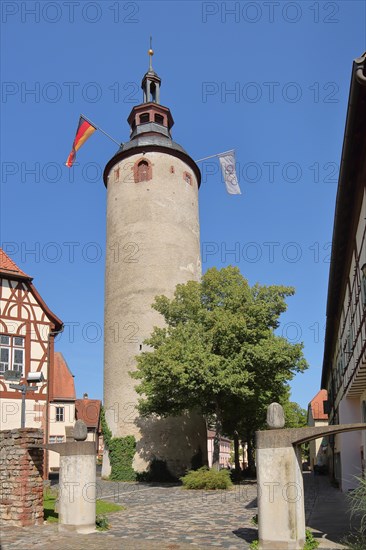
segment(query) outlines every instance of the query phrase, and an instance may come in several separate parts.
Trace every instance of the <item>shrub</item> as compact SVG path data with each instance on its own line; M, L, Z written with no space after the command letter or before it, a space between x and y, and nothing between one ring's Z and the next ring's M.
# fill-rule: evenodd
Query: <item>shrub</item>
M190 471L184 476L180 478L185 489L202 489L211 490L220 489L224 490L229 489L233 485L230 478L230 472L227 470L222 470L218 471L213 469L208 469L207 467L203 467L195 471Z
M361 477L356 477L358 484L358 486L347 494L347 499L351 515L351 519L355 517L360 521L360 526L358 530L353 532L344 539L342 543L348 545L346 546L353 550L364 550L366 547L366 479Z
M104 531L109 529L109 523L107 517L104 515L97 515L96 518L96 529L100 531Z
M319 545L319 541L317 541L314 537L312 533L309 529L306 529L305 534L306 536L305 541L304 550L315 550Z

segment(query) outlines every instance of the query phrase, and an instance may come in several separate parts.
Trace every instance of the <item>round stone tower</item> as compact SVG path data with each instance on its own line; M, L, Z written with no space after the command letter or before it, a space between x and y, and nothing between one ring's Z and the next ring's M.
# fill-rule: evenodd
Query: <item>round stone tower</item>
M172 474L180 475L190 466L193 456L202 455L203 462L207 462L207 436L205 421L195 413L167 419L141 419L136 409L138 396L134 389L136 382L128 374L136 368L136 356L144 350L143 342L151 333L154 326L162 326L164 322L161 315L151 308L155 296L163 294L171 297L177 284L200 279L201 270L198 207L198 190L201 178L199 168L183 148L172 140L170 131L174 123L169 108L160 105L160 79L152 68L150 49L150 67L142 81L143 103L133 108L128 118L131 130L130 141L123 144L114 157L107 163L104 173L104 181L107 188L107 229L105 297L104 402L107 422L114 437L136 436L137 446L133 466L136 471L147 470L153 459L164 460ZM108 455L106 451L103 462L103 475L109 474Z

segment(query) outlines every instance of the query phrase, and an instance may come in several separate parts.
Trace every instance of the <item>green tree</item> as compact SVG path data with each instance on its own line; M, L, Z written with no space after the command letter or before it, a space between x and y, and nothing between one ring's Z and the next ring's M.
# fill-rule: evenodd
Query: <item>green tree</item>
M130 375L140 381L136 389L141 396L138 407L140 414L165 416L181 414L184 410L198 409L205 417L214 419L216 432L213 461L218 467L219 457L219 440L223 432L223 426L233 414L233 403L237 403L240 409L247 403L253 410L261 403L268 403L268 396L273 394L273 386L280 388L282 384L307 367L302 351L302 344L290 344L286 339L275 334L275 330L279 325L278 318L287 308L285 298L294 294L293 288L281 286L261 286L257 284L251 287L236 267L229 266L220 270L213 268L208 270L199 282L191 281L186 284L177 286L172 300L162 295L157 297L152 307L163 315L166 325L163 329L155 327L152 334L145 342L153 349L137 356L137 370Z
M301 407L298 403L287 400L281 403L283 407L285 415L286 421L285 428L298 428L302 427L307 426L307 411Z

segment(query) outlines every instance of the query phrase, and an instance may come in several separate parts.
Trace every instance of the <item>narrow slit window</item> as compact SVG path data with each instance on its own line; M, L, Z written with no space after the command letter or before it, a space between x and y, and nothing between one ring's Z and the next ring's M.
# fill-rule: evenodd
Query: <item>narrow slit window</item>
M152 82L150 86L151 100L152 102L156 102L156 86L154 82Z
M192 185L192 179L191 175L187 172L184 172L183 177L184 181L190 185Z

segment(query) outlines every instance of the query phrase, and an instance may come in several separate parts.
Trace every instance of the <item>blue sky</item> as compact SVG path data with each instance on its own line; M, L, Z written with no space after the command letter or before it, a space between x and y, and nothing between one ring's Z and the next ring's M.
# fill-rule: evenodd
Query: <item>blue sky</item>
M129 129L126 120L132 107L142 101L141 80L147 69L149 36L153 34L154 67L162 79L161 103L171 109L175 122L173 137L196 159L235 148L242 196L227 196L215 159L200 165L203 175L200 197L200 214L203 270L212 266L237 265L250 283L293 285L297 294L290 299L279 330L293 342L302 341L310 369L292 381L292 399L305 407L320 387L329 263L337 180L347 107L352 60L365 52L365 5L362 1L308 2L83 2L74 2L1 2L2 32L1 228L0 242L15 262L34 278L35 285L51 309L65 322L65 330L56 343L74 373L78 396L87 391L92 398L103 398L103 317L106 193L101 177L104 166L116 150L116 145L97 131L78 153L76 166L71 170L63 166L72 145L79 114L83 113L118 140L128 141Z

